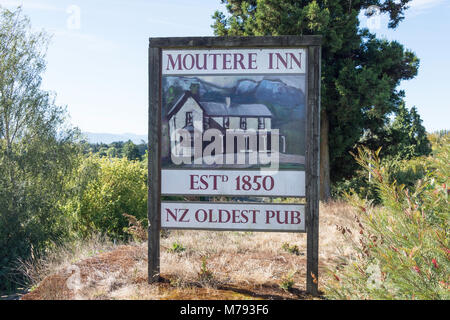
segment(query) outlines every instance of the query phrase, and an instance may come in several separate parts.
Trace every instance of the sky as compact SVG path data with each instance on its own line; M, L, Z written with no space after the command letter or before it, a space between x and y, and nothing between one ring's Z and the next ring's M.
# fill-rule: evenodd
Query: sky
M148 112L148 37L212 36L212 15L216 10L225 10L219 0L20 0L0 0L0 5L11 9L21 5L25 14L30 18L34 30L46 30L52 37L47 54L47 68L43 77L43 89L55 92L57 104L67 106L71 124L80 128L82 132L147 134ZM408 107L416 106L428 132L443 129L450 129L450 84L449 80L450 66L450 43L448 35L450 28L450 0L413 0L403 22L394 30L387 29L387 17L376 15L369 19L361 15L361 27L367 26L381 38L396 40L417 54L421 61L418 76L414 79L402 82L400 88L406 91L406 103Z

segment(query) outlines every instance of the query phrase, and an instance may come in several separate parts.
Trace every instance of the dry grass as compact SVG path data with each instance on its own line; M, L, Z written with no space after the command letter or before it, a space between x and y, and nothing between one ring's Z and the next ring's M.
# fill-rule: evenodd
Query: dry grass
M297 299L310 298L305 295L306 257L306 235L293 233L269 233L194 231L170 231L161 240L161 284L147 285L147 247L145 242L115 247L108 243L99 242L92 248L81 247L72 254L73 250L62 251L63 253L28 266L30 277L38 285L23 299ZM345 243L336 226L343 226L356 230L353 210L344 203L335 202L321 205L319 258L320 264L319 288L326 279L325 268L336 264L342 256L353 254L350 244ZM287 276L291 274L295 284L289 292L281 289L280 284ZM290 253L282 248L285 243L298 247L298 254ZM99 252L107 248L113 250L93 256L93 252ZM178 250L173 250L174 242L181 246Z
M35 285L41 282L47 276L60 273L61 271L69 268L79 261L83 260L101 253L113 250L117 247L115 244L104 237L98 235L94 235L90 239L86 239L82 241L76 241L70 244L56 247L46 253L44 257L24 261L20 261L19 266L19 272L23 273L28 279L30 283Z

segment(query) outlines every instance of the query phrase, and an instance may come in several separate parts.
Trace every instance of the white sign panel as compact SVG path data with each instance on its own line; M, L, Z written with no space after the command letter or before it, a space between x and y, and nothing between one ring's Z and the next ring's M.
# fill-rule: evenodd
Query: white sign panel
M208 195L253 196L305 197L305 171L280 171L268 173L264 171L222 170L162 170L161 193L164 195Z
M282 204L240 203L216 203L170 202L163 202L161 205L161 228L186 229L231 230L262 231L278 231L305 232L305 216L304 205L300 204Z
M274 49L253 49L239 49L191 50L162 50L162 75L201 74L296 74L304 74L306 71L306 52L304 48Z

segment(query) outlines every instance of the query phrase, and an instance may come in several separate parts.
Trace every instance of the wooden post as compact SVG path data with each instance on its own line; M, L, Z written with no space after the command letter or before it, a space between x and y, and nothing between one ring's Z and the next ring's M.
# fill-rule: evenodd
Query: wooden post
M318 46L310 46L308 49L308 68L307 123L306 167L306 211L307 245L307 292L315 296L318 296L318 282L319 278L318 271L319 224L319 180L320 160L319 158L320 152L320 60L321 48Z
M161 55L160 48L154 48L150 42L149 53L149 104L148 147L149 152L148 161L148 216L149 226L148 230L149 234L148 239L148 282L153 283L159 281L160 265L160 235L161 179L160 173L161 151L160 139L161 127L161 88L160 65Z

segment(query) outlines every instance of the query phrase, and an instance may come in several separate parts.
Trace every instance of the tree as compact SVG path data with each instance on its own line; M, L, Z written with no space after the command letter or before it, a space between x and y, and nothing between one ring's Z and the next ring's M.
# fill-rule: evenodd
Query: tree
M130 140L126 142L123 147L123 155L129 160L141 160L141 156L139 150L139 148Z
M374 137L384 137L389 115L396 112L404 95L403 91L396 90L400 81L413 78L417 73L419 61L413 52L405 50L399 42L378 39L365 28L360 28L358 15L372 5L378 6L381 12L389 15L389 28L395 28L404 17L404 12L410 0L355 0L351 1L329 0L297 1L293 0L221 0L226 6L229 16L219 11L215 12L213 28L215 35L222 36L245 35L300 35L317 34L323 36L322 57L321 126L321 163L320 167L321 185L321 198L325 200L330 197L330 183L351 176L357 167L348 151L355 150L364 131Z
M54 104L54 97L41 89L41 75L45 68L45 53L49 39L47 34L32 32L29 20L23 16L20 8L14 11L0 8L0 289L7 284L6 278L11 276L11 269L18 258L25 259L42 251L49 243L62 240L67 231L67 221L61 210L61 206L67 196L65 185L72 167L76 163L74 155L78 152L78 147L73 143L76 131L65 126L65 110Z
M388 126L388 135L384 151L387 156L399 159L406 160L423 155L427 155L431 153L432 150L430 141L428 140L426 132L416 108L414 107L409 110L405 107L404 103L402 103L393 122Z

